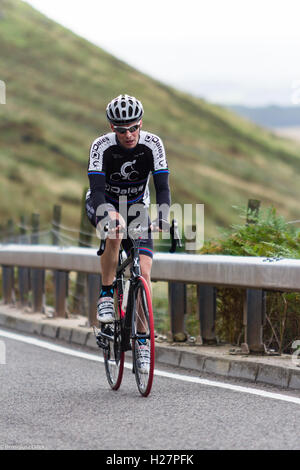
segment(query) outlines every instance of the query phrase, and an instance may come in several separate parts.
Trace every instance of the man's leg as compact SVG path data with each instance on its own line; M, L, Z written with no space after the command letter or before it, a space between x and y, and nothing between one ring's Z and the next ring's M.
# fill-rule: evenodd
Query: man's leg
M137 350L137 367L141 373L149 373L150 357L149 340L143 339L138 340L139 346ZM149 256L140 254L140 258L141 272L142 276L146 281L149 288L150 294L152 294L151 283L151 278L152 258ZM144 311L142 305L141 299L137 299L137 309L138 313L137 326L137 331L141 334L149 332L148 326L145 320Z
M140 254L140 261L142 277L145 279L148 285L151 296L152 294L151 278L152 258L149 256Z
M147 283L150 293L151 296L152 294L151 279L151 275L152 259L151 257L144 255L140 255L141 274ZM137 325L137 329L139 333L145 333L146 331L145 319L144 316L143 309L142 305L138 305L139 316L138 318ZM137 302L141 301L139 298Z
M104 252L100 258L102 277L102 284L107 285L111 285L114 280L118 261L121 239L108 239L106 240L106 244Z
M99 321L103 323L109 323L114 321L114 310L113 289L112 285L114 280L117 266L120 246L123 234L115 232L110 234L106 240L106 244L104 252L100 258L102 278L102 287L97 306L97 316ZM123 218L116 212L111 212L110 215L111 219L119 219L119 226L114 230L119 230L120 226L124 228L125 224Z

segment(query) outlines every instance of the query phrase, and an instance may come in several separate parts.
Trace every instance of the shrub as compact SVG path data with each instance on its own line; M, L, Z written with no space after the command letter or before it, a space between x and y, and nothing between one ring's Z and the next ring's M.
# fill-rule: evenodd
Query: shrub
M222 229L219 238L208 241L201 250L201 254L220 254L242 256L257 256L269 258L300 258L300 231L292 224L285 221L283 217L278 215L274 207L268 208L256 214L244 208L234 207L239 211L244 223L231 225L230 229ZM268 291L267 295L266 322L264 328L264 341L267 346L274 348L280 352L291 352L291 345L294 340L300 337L300 293L293 293ZM243 300L245 293L245 289L234 289L222 288L218 290L217 311L217 322L216 327L219 338L234 344L239 344L242 338L243 326Z

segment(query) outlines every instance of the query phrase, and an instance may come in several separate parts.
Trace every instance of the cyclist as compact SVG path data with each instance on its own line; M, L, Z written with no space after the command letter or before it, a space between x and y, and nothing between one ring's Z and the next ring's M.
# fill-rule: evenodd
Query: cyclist
M152 172L156 194L156 203L159 207L157 220L160 230L164 219L168 219L168 210L170 205L169 172L164 146L161 139L157 136L149 132L141 130L144 111L141 102L134 97L124 94L115 98L107 105L106 113L112 132L102 135L94 140L91 146L88 169L90 188L87 193L86 202L86 210L91 223L96 227L106 217L115 222L115 226L107 240L105 251L101 257L102 279L102 286L97 305L97 319L103 323L110 323L114 321L113 283L117 266L120 242L128 255L132 246L129 238L125 237L122 240L121 230L126 228L126 218L121 215L125 213L127 217L127 226L136 218L134 207L138 204L138 215L144 207L142 217L149 225L150 221L147 211L150 201L148 183ZM153 241L149 232L141 241L139 251L140 255L141 273L147 282L151 293L151 272L153 253ZM145 356L147 356L147 349L145 343Z

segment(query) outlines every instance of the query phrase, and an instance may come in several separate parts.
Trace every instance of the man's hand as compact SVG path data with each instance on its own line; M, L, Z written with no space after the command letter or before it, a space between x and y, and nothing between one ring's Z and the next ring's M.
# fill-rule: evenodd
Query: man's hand
M150 227L152 231L158 231L160 232L165 231L165 232L169 231L170 227L170 226L169 222L163 219L159 219L157 218L151 223Z
M123 233L126 229L126 224L124 218L118 212L110 211L109 216L111 220L109 228L109 232L108 237L112 239L121 238Z

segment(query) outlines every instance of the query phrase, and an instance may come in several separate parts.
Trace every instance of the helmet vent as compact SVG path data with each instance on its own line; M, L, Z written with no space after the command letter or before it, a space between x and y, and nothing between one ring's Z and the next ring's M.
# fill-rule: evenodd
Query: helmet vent
M120 95L112 100L108 105L106 109L107 117L109 121L113 124L117 125L121 123L125 124L128 123L132 123L140 120L144 114L143 107L140 101L133 96L126 95Z

